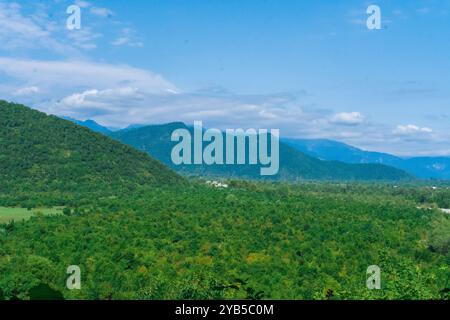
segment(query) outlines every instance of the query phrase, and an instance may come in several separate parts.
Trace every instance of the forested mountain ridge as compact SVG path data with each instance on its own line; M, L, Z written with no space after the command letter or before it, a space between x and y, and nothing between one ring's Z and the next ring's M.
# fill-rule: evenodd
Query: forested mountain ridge
M450 180L450 157L422 157L402 158L390 154L377 152L366 151L337 141L322 139L283 139L284 142L299 151L311 156L328 161L340 161L346 163L357 164L366 163L383 164L403 170L413 175L423 179L435 179Z
M185 180L162 164L143 153L103 135L54 116L50 116L22 105L0 101L0 178L2 182L0 186L0 192L21 191L44 191L55 190L60 192L81 191L91 191L105 189L117 189L142 185L164 185L176 183Z
M145 152L182 173L192 175L215 176L254 179L266 179L287 181L310 180L391 180L391 181L412 179L412 176L401 170L379 164L350 164L334 161L323 161L307 155L284 143L280 142L280 171L275 177L261 177L259 173L259 166L251 165L186 165L174 166L170 157L172 148L178 143L171 141L171 135L174 130L182 128L193 132L192 128L181 122L160 125L152 125L134 129L108 133L111 137Z

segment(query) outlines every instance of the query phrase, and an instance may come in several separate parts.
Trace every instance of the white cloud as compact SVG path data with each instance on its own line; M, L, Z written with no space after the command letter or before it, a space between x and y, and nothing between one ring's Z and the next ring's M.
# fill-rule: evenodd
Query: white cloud
M82 27L78 30L67 30L65 21L67 16L63 2L55 1L54 6L60 6L60 10L51 8L51 4L39 3L32 5L27 5L26 11L21 5L0 0L0 51L11 52L11 50L41 50L41 53L55 53L64 57L80 57L84 55L86 50L97 49L100 44L99 39L109 34L117 40L102 42L117 45L126 45L132 47L143 47L143 42L136 36L137 32L129 27L120 29L123 24L117 20L108 20L98 19L98 17L110 17L116 14L106 7L94 7L90 2L79 0L74 3L82 8ZM55 12L51 17L48 12ZM102 33L108 27L108 32Z
M239 96L235 95L219 96L205 94L183 93L170 89L157 93L149 93L134 87L121 87L119 88L102 90L94 89L72 94L57 101L47 103L41 106L45 111L70 116L77 116L81 118L92 118L108 125L115 126L125 126L129 124L164 123L164 122L181 121L191 123L196 120L205 120L209 125L224 128L238 126L246 127L251 124L260 127L266 127L270 124L277 126L292 121L293 115L297 116L299 122L303 120L299 118L301 110L279 108L273 96ZM286 97L284 102L289 103L290 98Z
M65 56L81 56L80 49L91 49L96 47L94 40L98 38L101 34L92 32L91 28L87 27L83 27L79 30L68 31L64 21L65 15L58 17L50 17L47 11L49 9L44 5L38 5L34 6L35 12L24 14L21 6L15 3L6 3L0 0L0 41L1 45L0 50L8 51L20 49L42 49ZM63 15L66 11L61 11Z
M45 23L39 23L40 21L32 18L35 16L24 17L21 12L21 6L16 3L9 3L0 2L0 42L2 45L1 49L31 48L38 47L50 48L56 51L61 51L65 49L64 45L58 41L54 40L51 36L51 31Z
M128 43L129 41L129 39L125 37L120 37L118 38L112 42L113 45L118 46L124 45Z
M343 113L339 113L335 115L331 118L331 122L336 124L347 125L358 125L364 122L365 118L360 112L351 112L347 113L345 112Z
M22 87L28 87L35 86L53 94L53 98L57 98L56 91L60 95L67 95L71 94L76 90L82 89L83 91L95 88L99 90L113 89L125 87L134 87L146 93L153 94L165 94L169 90L178 91L176 87L168 81L162 77L149 71L124 65L115 65L91 62L89 61L52 61L28 60L0 57L0 73L22 83ZM2 94L6 95L7 91Z
M434 131L430 128L426 127L421 127L414 125L411 124L407 125L398 125L396 129L394 131L395 134L404 135L408 135L422 133L431 133Z
M80 0L76 0L75 3L77 5L81 8L87 8L91 6L91 3L86 1Z
M35 94L40 92L39 88L35 86L30 86L32 87L26 87L17 89L13 94L13 95L18 96L23 96Z
M92 7L90 10L90 13L97 16L107 18L105 17L110 17L114 15L114 12L111 10L107 8Z
M84 27L79 30L73 31L68 33L67 36L76 47L87 50L94 49L98 48L97 47L96 40L104 36L100 33L94 33L90 27Z
M111 43L112 45L116 46L120 46L127 45L131 47L143 47L143 43L141 42L136 42L131 39L127 37L119 37Z
M142 41L138 40L136 40L136 31L130 28L123 28L120 33L120 36L110 43L115 46L122 46L139 47L143 47L144 45Z
M123 106L120 102L126 101L133 102L143 94L137 88L127 87L121 88L101 90L94 89L85 91L81 93L76 93L63 98L62 100L46 105L46 111L54 114L71 115L78 115L86 113L86 112L92 115L110 115L124 112Z

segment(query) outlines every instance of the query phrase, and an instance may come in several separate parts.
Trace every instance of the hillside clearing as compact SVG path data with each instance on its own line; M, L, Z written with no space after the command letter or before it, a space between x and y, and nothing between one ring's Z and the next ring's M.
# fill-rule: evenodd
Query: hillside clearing
M18 222L29 219L34 216L39 214L48 215L52 215L61 214L63 209L62 207L44 208L38 208L29 210L26 208L16 208L0 207L0 223L8 223L12 221Z

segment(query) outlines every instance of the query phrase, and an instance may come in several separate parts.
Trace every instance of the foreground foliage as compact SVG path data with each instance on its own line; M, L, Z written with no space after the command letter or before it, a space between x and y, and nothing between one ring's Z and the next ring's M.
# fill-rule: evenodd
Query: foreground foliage
M394 189L390 186L323 184L284 185L241 182L230 182L230 189L214 189L195 182L187 188L169 189L139 189L132 195L85 200L85 204L65 211L65 215L33 218L23 223L5 224L0 228L0 290L6 298L29 299L37 286L46 285L63 294L66 299L269 299L447 299L449 290L450 234L450 217L437 210L419 208L421 196L447 192L411 186ZM82 291L66 290L66 268L70 265L80 265L82 272ZM366 288L366 268L371 265L379 265L382 271L382 290L372 291Z

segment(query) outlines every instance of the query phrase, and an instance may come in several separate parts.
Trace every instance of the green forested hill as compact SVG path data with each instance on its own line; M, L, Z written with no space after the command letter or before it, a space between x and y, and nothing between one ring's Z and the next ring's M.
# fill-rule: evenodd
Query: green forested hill
M131 188L138 185L151 184L171 184L184 180L162 164L145 154L102 135L62 119L33 110L21 105L0 101L0 193L15 191L27 192L32 191L40 192L47 191L69 192L76 191L88 192L92 191L113 189L118 190L122 187Z
M173 131L179 128L189 129L193 133L193 129L180 122L163 125L154 125L111 133L110 136L122 142L130 145L149 154L169 166L185 174L232 177L258 179L262 178L267 179L290 181L309 179L314 180L380 180L399 180L412 179L412 176L401 170L378 164L350 164L334 161L322 161L307 155L281 142L280 147L280 170L277 176L271 177L260 177L259 166L245 165L190 165L174 166L170 158L172 149L176 142L171 142L171 135Z

